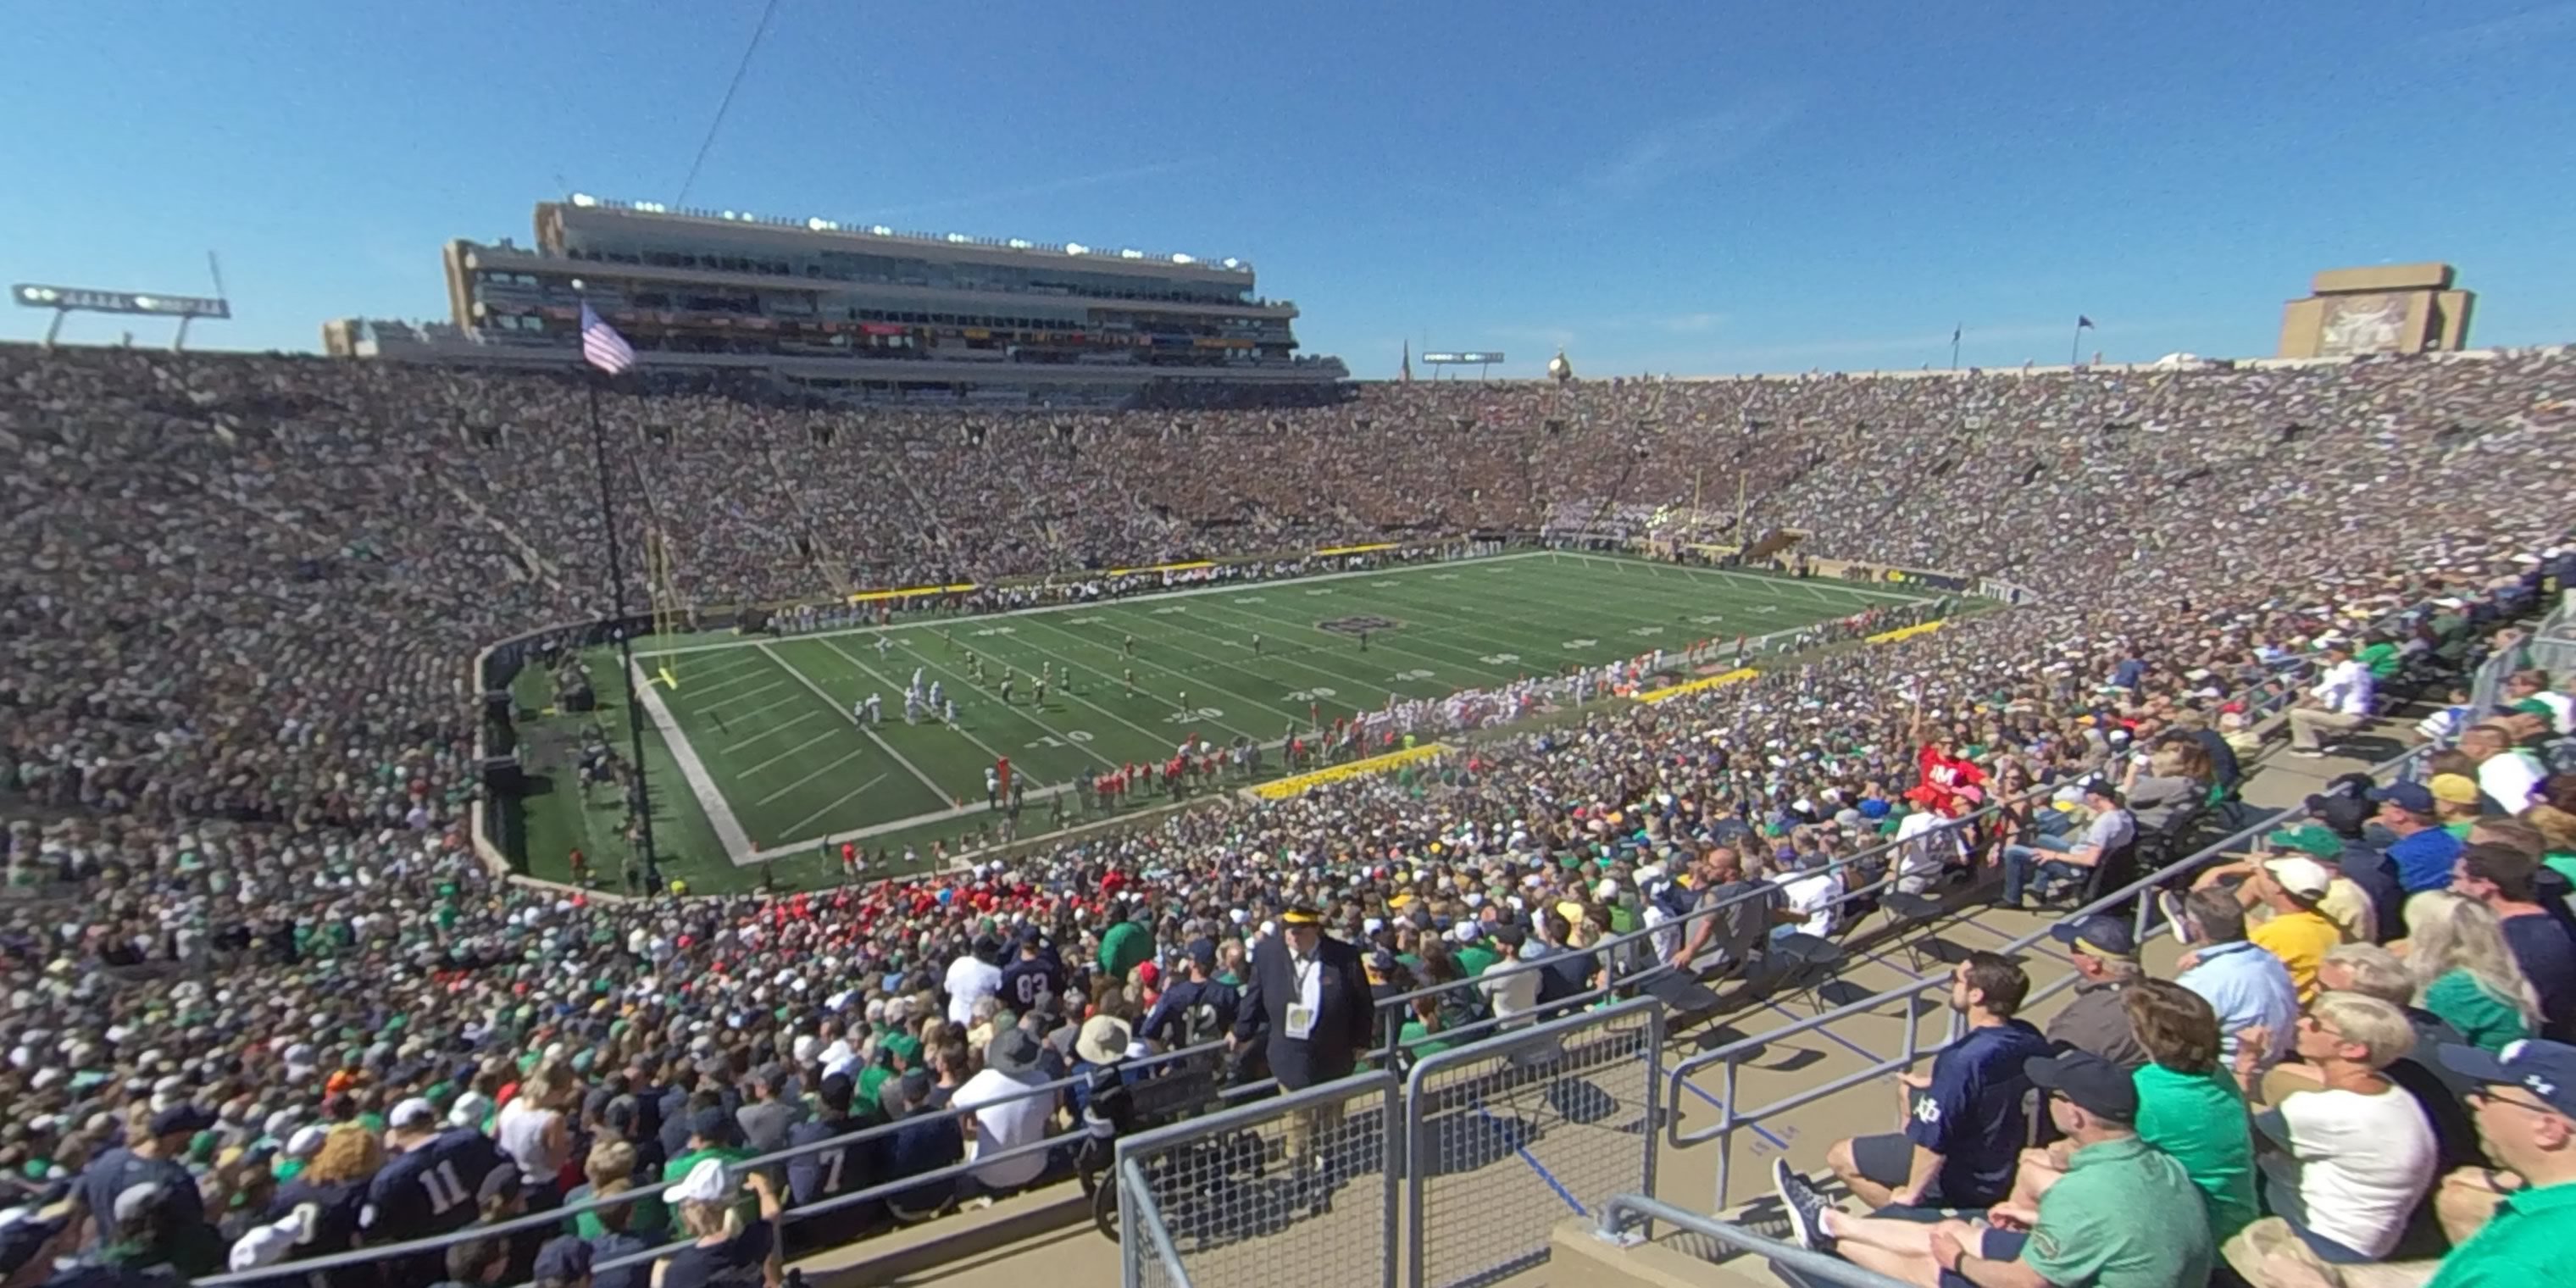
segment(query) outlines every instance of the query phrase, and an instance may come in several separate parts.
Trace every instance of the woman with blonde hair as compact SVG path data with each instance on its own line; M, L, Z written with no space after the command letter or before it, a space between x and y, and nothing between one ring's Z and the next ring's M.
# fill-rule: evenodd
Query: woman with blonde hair
M2442 889L2412 895L2403 909L2409 933L2405 964L2417 985L2417 1004L2452 1025L2471 1043L2491 1053L2529 1036L2538 1028L2537 996L2514 956L2494 913L2478 902Z
M314 1125L299 1129L295 1137L317 1132L323 1137L305 1169L276 1192L264 1215L269 1223L293 1221L294 1243L282 1259L298 1260L348 1251L359 1246L361 1221L371 1181L387 1160L379 1136L354 1123L329 1130ZM377 1282L375 1265L362 1265L321 1272L316 1277L331 1288L371 1288Z
M500 1147L518 1167L528 1191L529 1210L544 1211L559 1206L562 1189L558 1182L573 1157L573 1120L583 1097L582 1081L567 1062L555 1058L539 1065L497 1115L494 1134Z

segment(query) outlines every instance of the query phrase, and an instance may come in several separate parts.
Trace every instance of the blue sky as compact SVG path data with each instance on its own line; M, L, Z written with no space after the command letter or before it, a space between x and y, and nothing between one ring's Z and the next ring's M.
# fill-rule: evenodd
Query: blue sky
M2576 199L2575 3L2168 3L2152 5L1344 4L896 5L854 0L783 0L690 196L693 205L1252 259L1266 294L1299 302L1301 339L1371 377L1393 372L1400 346L1505 349L1528 376L1562 343L1582 374L1894 368L1943 363L1957 322L1969 364L2062 362L2079 312L2101 324L2083 345L2115 359L2271 353L2281 304L2324 267L2446 258L2478 292L2477 343L2576 340L2576 264L2564 236ZM197 332L209 346L310 349L330 316L443 317L438 248L447 237L528 237L531 204L567 190L671 202L760 10L757 0L158 3L8 1L9 75L0 79L0 279L195 292L219 249L237 318ZM0 340L39 336L48 314L0 310ZM121 319L74 317L66 338L114 341Z

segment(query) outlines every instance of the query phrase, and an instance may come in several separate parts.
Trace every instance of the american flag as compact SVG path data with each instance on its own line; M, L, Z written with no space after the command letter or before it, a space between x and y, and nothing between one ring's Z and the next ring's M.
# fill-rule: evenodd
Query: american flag
M635 364L634 352L628 342L585 303L582 307L580 325L583 355L586 361L612 376L624 372Z

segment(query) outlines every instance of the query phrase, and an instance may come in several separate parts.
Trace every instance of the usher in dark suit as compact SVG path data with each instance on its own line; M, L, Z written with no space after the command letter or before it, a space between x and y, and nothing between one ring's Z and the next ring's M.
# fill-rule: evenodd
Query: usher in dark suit
M1294 1091L1346 1077L1355 1071L1357 1056L1375 1046L1376 1028L1370 990L1358 949L1327 934L1318 937L1315 964L1306 968L1319 974L1317 1014L1306 1040L1287 1036L1287 1009L1299 1000L1297 969L1284 931L1255 945L1235 1032L1245 1042L1267 1033L1266 1052L1270 1069L1284 1090Z

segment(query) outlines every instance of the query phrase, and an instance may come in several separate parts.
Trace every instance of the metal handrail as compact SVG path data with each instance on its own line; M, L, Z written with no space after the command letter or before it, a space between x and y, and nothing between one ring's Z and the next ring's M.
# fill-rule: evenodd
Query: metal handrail
M265 1280L281 1273L300 1274L433 1252L465 1240L558 1225L574 1215L654 1199L686 1178L668 1177L654 1183L492 1223L475 1225L437 1235L281 1263L253 1271L197 1279L200 1288L219 1288ZM967 1107L953 1105L933 1113L914 1115L801 1145L794 1145L730 1164L737 1172L772 1167L806 1155L838 1149L891 1134L933 1118L959 1119L982 1109L1045 1095L1056 1095L1087 1080L1084 1076L1069 1076L1024 1088L1013 1094ZM779 1218L784 1224L993 1163L1076 1141L1086 1133L1078 1124L1073 1129L1015 1149L987 1155L935 1172L886 1183L814 1203L787 1207ZM1219 1040L1122 1063L1121 1068L1145 1068L1219 1053L1226 1044ZM1269 1085L1265 1082L1231 1090L1246 1093ZM651 1250L656 1255L670 1251L667 1247Z
M1141 1288L1141 1260L1131 1245L1141 1235L1162 1264L1172 1288L1191 1288L1191 1281L1171 1239L1149 1185L1134 1156L1118 1159L1116 1180L1121 1192L1122 1282L1125 1288Z
M1631 1247L1642 1239L1626 1230L1622 1215L1661 1221L1784 1266L1802 1276L1850 1288L1912 1288L1907 1283L1829 1255L1753 1233L1739 1225L1667 1204L1644 1195L1614 1195L1603 1206L1595 1236L1609 1242Z
M1729 1204L1733 1132L1914 1064L1921 1056L1916 1018L1909 1014L1899 1052L1856 1071L1745 1110L1738 1107L1738 1071L1744 1057L1779 1041L1911 998L1931 988L1947 986L1948 972L1938 972L1798 1021L1740 1039L1684 1059L1666 1071L1671 1088L1665 1102L1676 1106L1692 1074L1716 1064L1723 1067L1717 1124L1685 1135L1677 1112L1667 1121L1667 1143L1678 1149L1716 1140L1720 1142L1714 1207L1722 1209ZM2063 915L2063 923L2098 914L2134 897L2133 932L2142 943L2156 914L2153 901L2135 897L2279 828L2285 815L2275 814L2224 837ZM2417 747L2371 768L2374 780L2402 774L2431 752L2429 747ZM2023 952L2051 934L2047 927L2011 940L1994 951L2009 955ZM2024 1006L2049 998L2076 982L2071 973L2042 986L2024 1000ZM1960 1016L1953 1012L1944 1045L1960 1036Z
M1918 843L1943 833L1956 833L2011 806L2046 798L2061 789L2059 784L2033 787L2012 797L1996 800L1959 819L1944 821L1916 837L1882 843L1835 859L1801 877L1838 872L1862 861L1891 854L1902 846ZM1476 976L1443 984L1430 985L1379 1000L1375 1005L1387 1014L1386 1047L1393 1047L1410 1002L1419 998L1468 992L1485 983L1547 967L1547 957L1535 961L1498 963ZM1765 895L1764 889L1752 888L1708 906L1695 908L1664 923L1608 937L1575 951L1605 956L1669 930L1686 935L1694 924ZM1883 882L1837 897L1836 903L1885 886ZM1629 977L1630 982L1654 972L1650 969Z

